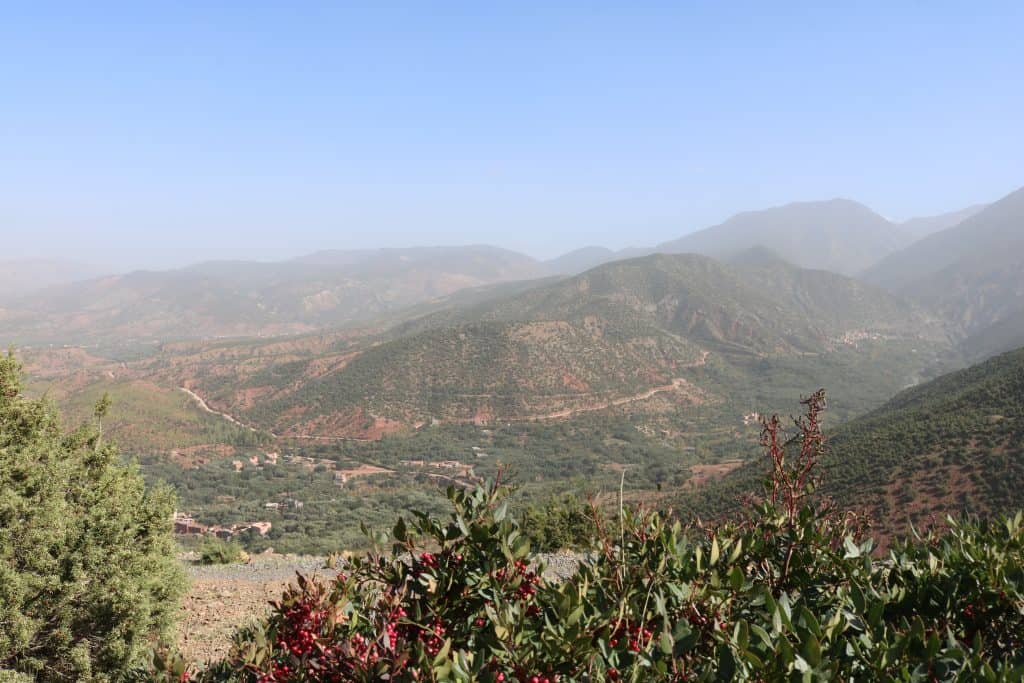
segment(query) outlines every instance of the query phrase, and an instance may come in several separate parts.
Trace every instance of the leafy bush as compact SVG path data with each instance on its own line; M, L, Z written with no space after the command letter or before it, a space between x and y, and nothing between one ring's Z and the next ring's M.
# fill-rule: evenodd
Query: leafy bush
M773 471L763 496L740 522L715 528L689 527L655 512L622 510L614 527L598 521L597 552L568 580L549 580L518 524L509 517L506 491L499 486L447 492L453 511L445 520L419 513L394 525L390 553L375 552L346 564L334 580L299 577L262 626L239 633L229 659L195 675L201 680L278 681L544 681L819 680L1020 680L1024 673L1024 531L1022 517L982 524L951 522L948 531L900 544L879 558L856 515L843 514L814 500L815 470L824 447L818 420L824 397L818 393L806 401L807 411L794 438L787 441L776 417L763 423L763 443ZM182 671L180 660L166 675Z
M542 552L549 552L567 549L579 549L586 548L596 535L595 513L587 504L571 494L560 500L553 501L543 507L530 507L523 515L522 530L531 540L534 550Z
M215 538L210 538L204 540L199 550L201 563L207 565L230 564L248 561L248 556L239 543L232 541L226 541Z
M56 412L45 400L28 400L21 395L20 367L10 354L0 358L0 668L8 679L17 671L43 681L110 680L143 662L155 639L167 633L185 585L171 535L172 493L163 487L147 490L135 468L120 465L115 448L102 443L99 426L83 427L65 435ZM97 407L97 418L106 413L106 401Z

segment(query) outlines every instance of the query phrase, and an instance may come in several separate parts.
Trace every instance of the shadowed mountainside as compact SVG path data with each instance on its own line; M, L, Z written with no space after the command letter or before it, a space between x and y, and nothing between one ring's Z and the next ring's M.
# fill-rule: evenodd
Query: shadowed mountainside
M931 235L887 257L864 273L865 280L928 305L962 328L965 333L973 334L1024 309L1024 188L1021 188L953 227Z
M924 525L941 522L946 514L997 514L1024 507L1024 347L963 370L953 372L898 394L883 406L830 432L827 457L822 461L827 473L820 490L843 506L869 513L883 533L905 532L909 524ZM756 484L763 475L767 463L756 461L741 467L697 494L691 503L702 515L721 511Z

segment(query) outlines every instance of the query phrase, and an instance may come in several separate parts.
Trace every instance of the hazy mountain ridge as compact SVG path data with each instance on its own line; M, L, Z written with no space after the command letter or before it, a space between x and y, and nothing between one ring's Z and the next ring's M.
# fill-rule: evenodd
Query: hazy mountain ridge
M757 247L770 249L796 265L854 275L895 251L929 234L955 225L984 209L986 205L979 204L939 215L918 217L901 222L888 220L864 205L848 199L834 199L825 201L794 202L781 206L739 213L718 224L651 247L625 249L618 251L596 246L581 248L546 262L556 273L575 274L604 263L658 253L697 253L727 260L742 250Z
M94 278L104 274L107 269L93 265L69 261L45 259L24 259L26 260L0 261L0 302L11 300L29 293L53 287Z
M973 364L1009 350L1024 347L1024 307L1016 312L1011 313L989 326L963 339L957 346L957 351L963 364Z
M921 302L939 312L969 336L1005 319L1014 319L1024 307L1024 188L1021 188L968 218L955 226L929 236L887 257L864 273L865 280Z
M11 342L95 341L105 339L164 340L207 337L293 334L361 321L469 287L508 280L520 280L544 276L547 270L531 258L494 247L454 247L448 248L366 251L342 258L329 253L315 254L303 260L273 263L220 261L203 263L171 271L141 271L93 280L18 299L10 304L6 320L0 317L0 337Z
M545 261L545 265L555 273L565 275L575 275L598 266L615 261L646 256L656 252L654 248L631 247L618 250L613 250L599 246L588 246L568 252L556 258Z
M902 230L918 239L925 237L929 235L955 226L986 208L989 204L979 203L964 208L939 215L916 217L898 223Z
M584 273L504 299L486 301L474 307L454 308L408 322L399 328L403 332L477 320L521 321L575 318L597 314L613 320L623 314L683 335L702 335L705 342L722 342L738 349L744 347L744 328L766 330L751 337L751 351L817 348L827 340L856 328L907 329L907 320L928 326L929 334L942 335L936 319L893 296L850 278L825 271L797 268L764 249L750 249L734 255L736 262L731 264L696 254L659 254L605 264Z
M776 263L763 267L733 267L700 255L658 255L606 264L581 275L494 300L430 314L402 324L372 344L334 363L319 358L271 367L213 396L222 405L281 432L362 436L376 431L406 428L432 421L490 421L570 414L653 397L688 402L705 400L705 392L685 377L685 368L700 366L710 353L755 358L763 354L817 354L872 338L942 338L941 327L926 314L885 293L839 275ZM249 405L240 396L264 397Z
M778 207L741 213L720 224L659 245L656 250L670 253L691 252L723 257L748 247L760 245L776 251L789 261L803 267L818 268L851 275L873 263L885 255L911 242L913 237L864 205L845 199L833 199L827 201L797 202Z
M927 236L888 256L864 271L864 278L875 284L896 290L904 290L923 279L935 274L965 258L996 255L1002 246L1002 252L1019 242L1024 234L1022 223L1024 216L1024 187L991 204L957 224Z
M381 249L328 250L281 262L213 261L167 271L140 271L69 284L57 278L46 290L29 293L10 288L0 311L0 342L24 344L168 341L178 339L297 334L375 320L387 324L399 312L426 304L431 308L457 292L498 283L524 281L577 274L606 263L662 252L693 252L728 260L761 245L800 266L848 273L882 257L911 240L910 234L862 205L846 200L800 203L739 214L718 225L651 248L632 248L614 251L601 247L586 247L543 262L509 250L486 245ZM943 225L960 214L955 213L915 221L917 231ZM6 277L24 284L32 279L23 271L10 268ZM483 290L466 298L491 296ZM0 266L0 284L5 276Z

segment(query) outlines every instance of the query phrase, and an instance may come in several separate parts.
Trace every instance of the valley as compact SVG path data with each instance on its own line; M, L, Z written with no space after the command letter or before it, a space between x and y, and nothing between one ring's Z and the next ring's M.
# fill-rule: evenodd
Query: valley
M984 292L985 314L956 315L912 286L885 276L901 259L956 260L950 250L965 230L987 235L974 249L1011 238L1021 217L1020 191L999 202L897 228L858 204L840 201L798 204L741 215L673 245L717 254L585 251L545 264L486 247L318 253L282 266L207 264L173 274L133 274L124 280L98 280L72 294L51 295L38 309L81 317L88 329L117 329L102 320L186 319L216 321L214 338L187 338L215 328L172 322L183 333L165 337L159 325L133 329L118 343L79 332L58 313L45 324L89 345L29 345L20 349L34 393L51 396L73 420L88 420L92 406L106 393L114 400L103 429L152 481L170 481L196 528L223 529L253 551L319 553L366 544L360 526L382 525L407 508L438 509L446 485L473 486L502 472L518 484L517 507L537 506L571 493L611 501L621 482L630 501L686 493L678 506L717 515L757 471L758 414L789 411L797 398L820 386L829 389L828 425L841 435L902 390L1005 350L1018 338L1019 317L1013 312L1022 278L994 258L960 272L963 292ZM935 477L961 482L911 518L963 504L963 495L979 496L976 465L931 454L932 469L879 470L872 482L857 480L864 467L847 458L829 492L884 517L914 498L914 491L936 489ZM857 246L880 259L863 278L794 265L750 234L789 230L787 239L820 238L859 225L879 238ZM360 314L338 297L316 310L295 303L328 282L389 283ZM247 282L259 287L247 296L260 313L234 328L215 308L231 305ZM862 487L889 493L870 502L849 492ZM99 288L108 293L89 306L100 318L79 309ZM116 299L134 308L106 309ZM141 281L149 288L123 298Z
M0 683L616 683L881 681L1017 683L1024 680L1024 95L1024 4L706 3L65 3L0 4L0 177Z
M811 383L823 382L836 390L835 420L865 412L925 372L947 347L940 322L926 312L843 276L795 268L768 254L752 253L738 266L695 255L657 255L600 266L582 275L463 297L451 305L413 312L393 323L273 338L170 342L109 358L86 348L29 348L23 353L34 391L50 394L70 415L86 419L90 406L107 392L114 402L103 429L152 481L171 482L196 529L220 529L252 551L322 553L365 545L361 526L383 525L402 509L438 509L446 485L472 486L503 471L518 484L517 505L530 507L572 492L611 501L623 475L628 498L642 498L661 489L690 489L756 455L757 427L742 417L754 411L784 408Z

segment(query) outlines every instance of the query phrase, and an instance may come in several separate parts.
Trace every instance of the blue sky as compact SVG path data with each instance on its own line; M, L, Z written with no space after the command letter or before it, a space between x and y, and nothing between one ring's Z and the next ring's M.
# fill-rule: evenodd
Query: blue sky
M211 257L276 258L324 248L491 242L544 258L587 243L617 247L658 243L722 220L734 212L792 201L842 196L860 200L893 219L940 212L999 197L1024 183L1024 3L528 3L398 3L33 2L0 4L0 223L6 257L59 256L125 267L173 265Z

